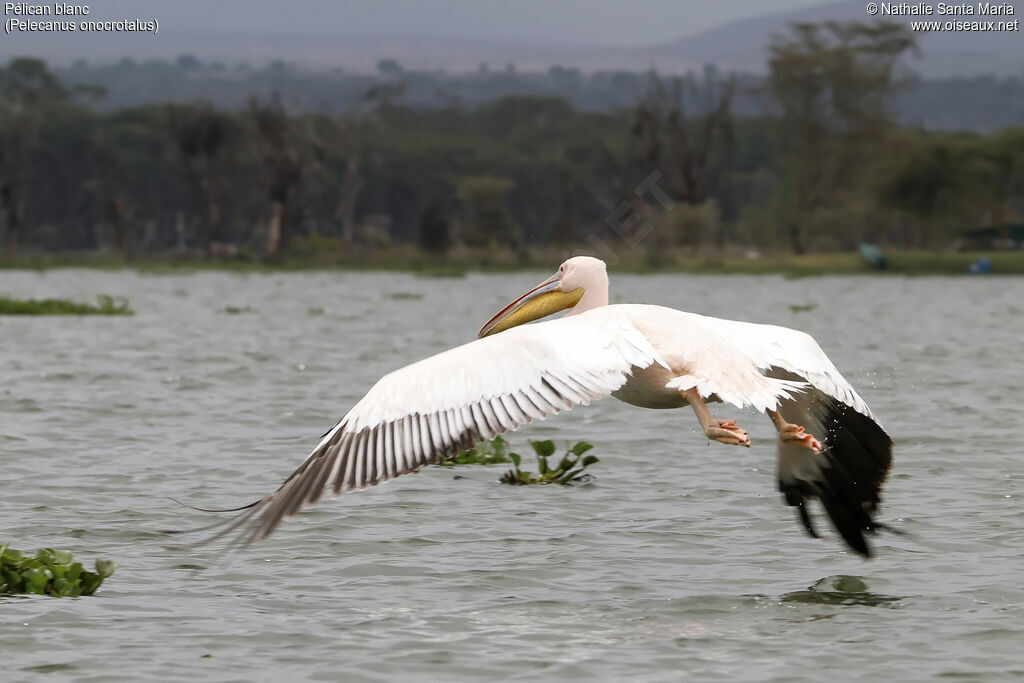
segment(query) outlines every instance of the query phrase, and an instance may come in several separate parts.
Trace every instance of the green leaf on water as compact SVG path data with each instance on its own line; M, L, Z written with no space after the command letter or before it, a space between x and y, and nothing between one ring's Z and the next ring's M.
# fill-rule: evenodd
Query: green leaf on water
M52 556L55 563L63 565L71 564L72 560L72 555L69 551L53 549L46 549Z
M530 441L531 446L533 447L537 455L547 457L553 455L555 451L555 445L553 441L549 440L545 440L543 441Z
M593 448L594 446L586 441L581 441L577 442L570 447L570 452L577 456L581 456L582 455Z
M36 567L28 569L23 572L23 576L25 583L25 592L35 594L45 594L47 585L52 576L47 570Z
M115 561L98 559L95 562L96 572L101 578L106 578L112 575L118 566L118 565Z

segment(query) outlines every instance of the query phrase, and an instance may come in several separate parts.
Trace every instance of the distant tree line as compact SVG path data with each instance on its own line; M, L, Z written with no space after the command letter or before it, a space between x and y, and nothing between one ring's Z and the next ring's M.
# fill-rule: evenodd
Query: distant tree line
M517 252L545 244L558 247L636 237L638 229L651 232L642 245L655 258L675 248L695 252L743 245L797 251L854 249L862 240L910 248L943 248L965 228L1019 222L1024 208L1024 128L1009 128L993 134L941 133L897 125L893 102L908 85L901 59L914 43L898 25L832 24L798 25L771 45L768 78L756 86L710 68L683 76L633 75L630 104L601 112L579 108L566 97L514 95L470 105L455 97L425 108L409 105L410 81L399 64L382 62L380 76L361 82L357 105L338 113L326 106L291 107L283 94L296 75L283 68L278 80L251 90L243 107L217 106L211 99L104 109L101 87L59 77L39 60L17 59L0 69L0 223L9 257L20 248L39 250L106 250L127 260L144 253L175 251L216 258L250 256L270 259L408 245L441 255L456 247L498 246ZM770 112L751 117L736 113L738 98L764 99ZM554 74L564 90L582 86L581 74ZM186 60L168 70L207 68Z
M261 66L204 62L184 54L175 61L153 60L140 62L127 58L114 63L93 64L82 61L53 70L64 84L101 86L108 95L95 106L105 111L143 106L159 102L189 103L202 100L220 109L244 110L252 93L278 92L289 111L344 113L373 107L379 98L388 97L393 104L412 109L434 109L455 106L471 109L511 96L563 98L578 110L607 113L631 108L647 89L649 74L642 71L609 70L589 72L566 66L554 66L544 71L520 71L512 65L463 73L409 69L392 59L381 59L375 73L348 72L342 69L311 69L278 60ZM1024 121L1024 75L1013 77L978 76L937 79L912 78L892 99L895 121L932 130L992 132ZM735 74L736 88L732 103L734 115L744 118L776 113L775 102L760 95L767 77L754 74Z

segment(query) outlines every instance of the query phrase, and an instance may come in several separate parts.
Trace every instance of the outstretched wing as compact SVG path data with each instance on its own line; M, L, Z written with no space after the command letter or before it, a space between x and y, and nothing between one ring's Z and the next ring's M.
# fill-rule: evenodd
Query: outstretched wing
M826 396L833 398L869 418L875 419L868 406L825 354L812 336L804 332L780 326L749 323L700 316L702 323L726 338L770 376L784 377L788 374L798 377Z
M224 527L204 543L239 530L239 542L246 544L267 537L284 519L317 502L325 494L332 496L380 484L403 474L415 472L445 455L457 453L497 434L608 395L625 384L634 367L645 368L659 361L655 350L627 319L605 320L599 325L581 315L516 328L471 342L394 371L378 381L335 427L325 434L309 456L276 491L249 506L239 516L208 528Z
M845 379L811 336L803 332L779 326L753 324L705 317L701 322L726 338L752 360L767 376L783 380L806 382L810 387L779 402L779 411L788 422L802 425L824 443L820 454L780 442L778 449L778 486L788 504L797 507L801 522L812 536L818 536L806 508L808 499L819 498L838 532L854 550L866 556L872 554L864 535L887 527L874 519L881 499L880 492L892 464L892 440L850 383Z

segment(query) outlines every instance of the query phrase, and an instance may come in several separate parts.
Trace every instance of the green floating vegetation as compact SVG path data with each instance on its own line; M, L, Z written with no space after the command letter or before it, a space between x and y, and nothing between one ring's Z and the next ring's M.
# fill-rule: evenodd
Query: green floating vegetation
M27 555L4 544L0 544L0 593L22 593L46 595L61 597L91 595L99 588L105 578L113 574L118 565L112 561L98 559L95 563L95 572L86 571L79 562L74 562L70 551L47 548L38 550L34 556Z
M583 455L594 447L590 443L581 441L572 444L556 466L551 466L548 460L556 451L553 440L529 441L536 454L538 466L538 475L520 469L521 457L515 453L508 453L515 467L503 474L499 481L506 484L515 485L558 484L567 485L580 482L589 476L584 474L584 469L600 460L594 455Z
M511 451L508 442L500 435L491 440L479 443L471 449L462 451L456 455L443 458L437 464L444 466L467 465L491 465L511 462L514 467L503 474L498 481L509 485L566 484L580 483L588 477L584 472L587 467L600 461L595 455L583 455L594 447L589 443L581 441L569 446L565 454L555 467L549 463L549 458L554 455L556 448L554 442L550 440L529 442L535 452L538 465L538 474L520 469L522 459L520 455Z
M130 307L128 300L122 297L113 297L106 295L99 295L96 305L81 303L63 299L22 300L5 297L0 297L0 315L109 315L133 315L134 311Z
M846 575L837 575L823 578L805 590L787 593L781 596L781 603L799 603L823 605L893 606L904 598L873 593L868 590L868 585L862 577Z
M225 306L220 312L227 314L234 315L253 313L255 312L255 309L247 305L242 307L230 306Z
M470 464L481 465L488 465L512 462L509 445L507 441L500 435L491 440L479 443L471 449L462 451L456 455L443 458L437 464L444 466L449 466Z
M806 304L790 304L789 307L791 311L795 313L804 312L809 312L815 310L818 304L812 303Z
M413 292L394 292L392 293L387 293L383 294L384 298L395 300L418 300L423 299L424 294Z

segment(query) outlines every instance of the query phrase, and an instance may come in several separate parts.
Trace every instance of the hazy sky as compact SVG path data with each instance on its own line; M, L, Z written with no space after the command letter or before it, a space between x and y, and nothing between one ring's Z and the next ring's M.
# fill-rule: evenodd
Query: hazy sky
M451 36L479 38L484 40L539 41L569 45L640 46L675 39L728 21L824 3L823 0L208 0L95 0L90 3L94 16L107 18L157 17L162 29L189 28L195 30L258 32L273 28L275 32L328 33L338 36Z

